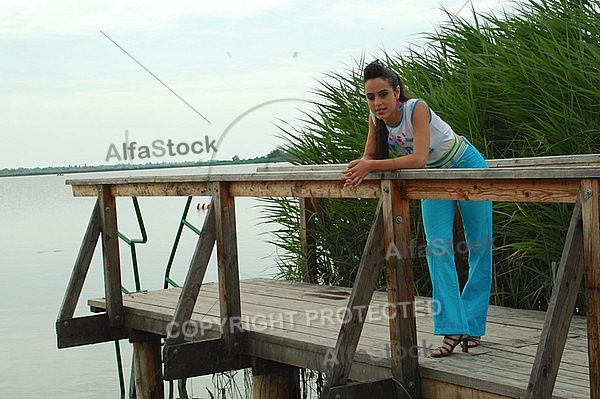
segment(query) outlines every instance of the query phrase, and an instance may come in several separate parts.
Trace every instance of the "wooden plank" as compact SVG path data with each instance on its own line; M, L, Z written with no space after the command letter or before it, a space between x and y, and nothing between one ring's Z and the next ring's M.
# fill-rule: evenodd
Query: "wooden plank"
M161 348L161 337L156 335L138 331L133 331L130 339L133 345L134 378L136 397L138 399L164 399L164 387L162 375Z
M304 175L302 180L298 180L297 175L295 179L290 179L282 176L281 180L275 181L270 180L264 181L259 180L245 181L235 181L231 182L231 195L236 196L267 197L295 197L326 198L377 198L379 194L379 181L363 181L360 186L354 189L345 186L340 176L336 176L335 180L326 180L317 178L316 180L307 180Z
M347 296L336 297L320 295L321 293L338 292L346 293L347 289L271 280L269 285L265 279L242 280L242 301L244 305L243 317L250 315L264 315L263 319L277 328L292 328L299 324L310 325L311 329L323 330L325 334L336 335L339 331L338 317L333 316L333 320L328 321L327 317L345 308ZM488 320L489 330L485 340L485 346L493 345L506 351L512 350L523 351L523 345L536 345L539 340L545 312L508 309L491 306ZM382 314L387 306L386 294L382 292L374 292L361 340L369 335L369 326L384 329L375 335L385 341L389 339L387 320ZM177 302L179 289L173 288L168 290L154 291L150 293L134 293L124 297L124 306L129 306L130 298L150 298L143 303L152 303L165 308L165 314L172 313L173 304ZM203 286L194 312L195 318L208 311L216 317L218 326L218 308L215 304L218 293L218 287L212 283ZM415 299L417 310L419 332L423 334L431 330L431 312L424 312L424 307L429 299L420 297ZM581 323L584 319L578 316L577 323ZM519 317L517 311L523 313L523 317ZM102 305L100 301L95 304ZM251 322L261 321L257 319ZM373 309L375 313L370 314Z
M379 202L375 214L375 218L370 230L361 258L359 267L348 303L344 322L340 329L334 351L328 351L324 360L328 370L325 391L331 387L346 384L354 356L360 337L366 316L366 312L378 279L384 254L382 243L382 206Z
M532 180L595 179L600 178L600 169L599 165L585 166L560 165L562 166L542 167L533 166L521 167L501 167L484 169L478 168L469 168L447 169L440 168L426 169L405 169L396 171L372 173L366 176L364 183L370 180L402 179L411 180L425 180L430 179L451 180L468 179L483 180L487 179L498 180L506 180L521 179ZM325 170L321 171L292 172L284 173L275 172L259 173L212 173L208 175L180 175L109 177L86 179L69 179L65 183L73 186L108 185L129 185L138 183L147 184L158 183L164 185L168 183L178 183L227 182L231 183L238 182L283 182L287 181L304 182L310 181L314 182L325 181L338 183L342 181L341 170ZM184 192L183 196L190 196Z
M232 355L229 351L225 342L221 339L213 339L200 341L183 343L165 347L164 352L164 379L169 380L182 379L190 377L206 375L227 371L251 367L252 363L250 356L238 355Z
M209 188L213 196L216 226L217 256L219 287L219 301L222 324L223 328L222 332L225 345L231 353L238 353L241 348L241 314L240 291L238 257L235 211L235 198L230 195L228 183L210 183Z
M551 202L574 203L580 188L578 180L550 180L524 179L507 181L470 179L466 180L426 179L416 181L406 180L404 184L405 196L409 199L438 199L471 200L501 201L514 202Z
M58 349L106 342L127 338L127 330L120 327L110 327L107 313L102 314L59 320L56 323L57 345Z
M487 162L490 168L496 167L531 166L545 166L570 165L592 165L600 163L600 154L576 154L572 155L550 156L532 157L493 159L488 159ZM256 168L256 172L260 173L269 172L289 172L326 171L339 171L340 173L346 168L347 164L331 164L309 165L292 165L269 164Z
M446 169L442 168L424 169L404 169L399 171L383 173L378 176L375 174L370 178L391 179L405 179L409 180L442 179L452 180L465 179L483 180L487 179L498 180L508 180L521 179L534 181L537 180L552 180L575 179L596 178L600 177L600 168L597 166L570 166L540 167L530 166L528 167L502 167L481 169L473 168L462 168Z
M474 399L510 399L515 398L518 393L508 395L501 395L466 387L463 387L449 383L440 381L433 379L423 378L423 398L433 399L437 398L452 399L461 399L465 398Z
M136 183L117 185L113 186L112 192L114 196L194 196L208 196L208 190L206 182L194 182L172 183L160 183Z
M600 399L600 361L599 357L600 341L600 220L600 182L596 180L583 180L581 188L583 197L582 208L583 232L583 260L585 272L585 283L587 302L588 349L590 377L590 391L592 399Z
M105 296L107 300L107 310L110 326L118 326L122 324L123 308L122 310L121 273L119 250L119 242L117 222L116 203L115 197L111 194L111 187L107 185L102 185L98 187L98 199L100 210L100 214L102 237L102 244Z
M61 306L58 317L58 321L72 318L81 294L83 287L99 237L101 229L99 205L99 200L97 200L92 211L78 254Z
M352 383L337 387L332 387L330 391L325 395L320 398L322 399L340 399L338 398L351 399L378 398L411 399L412 397L402 390L395 379L387 378L388 379L360 382Z
M407 199L457 199L524 202L555 202L574 203L579 189L578 179L541 178L520 178L515 180L497 179L492 176L484 178L474 178L471 173L452 177L453 169L445 169L446 175L429 175L425 178L415 179L406 173L396 176L404 181ZM234 196L269 197L279 196L283 197L338 198L378 198L380 189L380 182L374 178L387 176L382 173L370 180L366 180L355 190L344 187L342 182L336 181L283 180L279 181L241 181L231 182L230 194ZM156 196L182 196L205 195L206 191L197 189L197 183L175 182L153 183L146 185L139 183L123 183L113 187L112 191L119 195ZM73 185L74 196L93 196L97 194L96 186Z
M595 165L600 163L600 154L576 154L572 155L550 156L516 158L496 159L487 160L488 166L491 168L498 167L529 166L547 166L570 165L568 166L577 165Z
M411 397L419 397L421 388L419 375L418 352L414 306L415 300L414 295L412 257L411 251L400 254L389 249L393 248L406 248L411 240L409 202L397 181L385 180L381 182L382 188L382 202L384 238L384 243L386 250L386 277L388 298L391 351L392 357L392 374L407 390Z
M170 331L171 335L167 337L166 345L170 345L183 342L184 337L181 333L181 328L186 321L190 319L192 313L202 285L216 239L216 227L214 202L212 199L201 230L201 234L198 240L186 277L175 311Z
M579 198L574 208L557 273L556 280L550 299L542 333L527 390L526 399L532 399L548 397L552 395L562 356L577 298L583 277L583 237L581 207L581 201Z

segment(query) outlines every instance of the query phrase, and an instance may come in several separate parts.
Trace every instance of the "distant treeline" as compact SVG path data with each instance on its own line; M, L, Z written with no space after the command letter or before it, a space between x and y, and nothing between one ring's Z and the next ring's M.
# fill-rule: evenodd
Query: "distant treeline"
M230 160L189 161L183 162L163 162L136 164L91 165L48 166L44 167L26 168L22 167L18 168L8 168L0 169L0 177L5 176L20 176L33 175L56 174L94 172L148 169L203 166L233 164L244 164L261 163L284 162L283 153L280 149L275 149L265 156L261 156L249 159L241 159L236 155Z

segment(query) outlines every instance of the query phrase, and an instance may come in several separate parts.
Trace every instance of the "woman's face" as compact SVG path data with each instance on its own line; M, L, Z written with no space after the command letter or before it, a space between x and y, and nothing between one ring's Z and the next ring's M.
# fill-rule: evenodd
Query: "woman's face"
M396 106L398 97L400 93L400 88L398 87L394 90L390 84L384 79L379 77L366 80L365 83L365 93L370 111L378 118L383 120L389 125L393 125L399 122L400 117L400 113Z

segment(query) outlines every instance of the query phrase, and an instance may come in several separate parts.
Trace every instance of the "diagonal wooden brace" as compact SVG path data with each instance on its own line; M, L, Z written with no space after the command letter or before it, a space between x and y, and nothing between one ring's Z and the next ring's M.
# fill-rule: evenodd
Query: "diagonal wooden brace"
M382 217L382 205L380 200L376 210L375 219L368 236L347 308L348 315L343 319L348 321L342 324L332 356L327 356L325 360L329 360L328 370L324 393L331 387L346 384L348 379L353 360L367 314L369 305L380 273L384 256Z
M540 340L530 378L525 398L529 399L551 397L554 387L577 297L583 278L583 240L581 196L579 196L574 208L564 246L556 278L556 282L551 295Z

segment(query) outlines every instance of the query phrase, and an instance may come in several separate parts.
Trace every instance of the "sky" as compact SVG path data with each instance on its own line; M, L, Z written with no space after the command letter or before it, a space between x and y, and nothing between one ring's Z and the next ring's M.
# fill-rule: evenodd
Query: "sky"
M279 120L298 126L303 112L308 112L319 80L332 71L343 72L364 56L367 61L383 57L383 50L394 54L424 43L424 34L434 31L447 19L443 9L468 19L472 6L478 13L495 13L509 6L506 0L443 0L372 0L337 0L321 1L277 0L165 1L161 0L84 2L77 0L21 0L0 3L0 168L82 165L107 165L119 163L174 162L217 159L250 158L265 155L284 143L277 125Z

